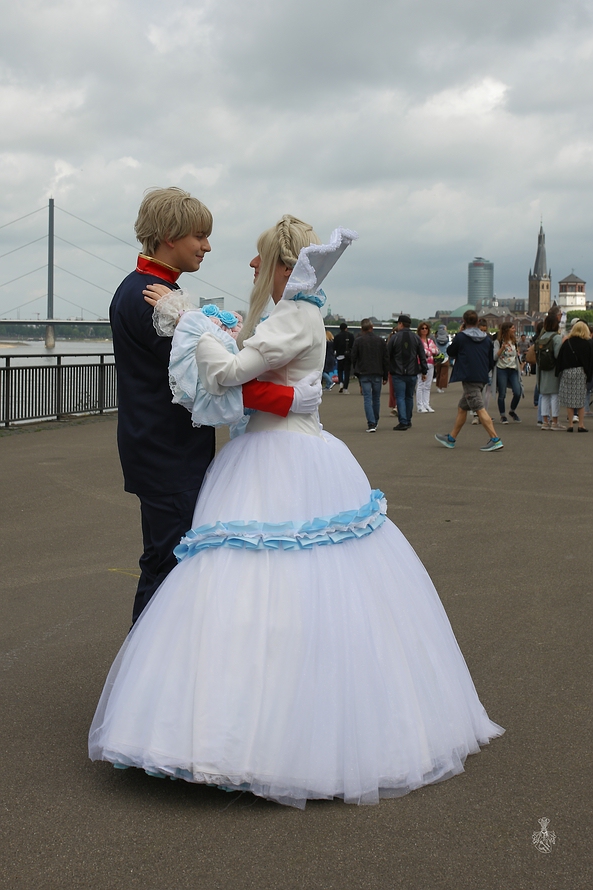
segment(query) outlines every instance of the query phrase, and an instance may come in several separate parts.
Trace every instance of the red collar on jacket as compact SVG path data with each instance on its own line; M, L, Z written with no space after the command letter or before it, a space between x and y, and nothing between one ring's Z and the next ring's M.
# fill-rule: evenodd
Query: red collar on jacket
M180 270L148 256L140 254L137 261L136 271L142 274L155 276L170 283L174 284L181 274Z

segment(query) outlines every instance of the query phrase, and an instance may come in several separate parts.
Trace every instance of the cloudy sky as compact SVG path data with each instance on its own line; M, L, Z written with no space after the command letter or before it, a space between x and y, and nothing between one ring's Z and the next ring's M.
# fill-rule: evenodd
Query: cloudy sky
M151 0L22 0L4 9L0 41L0 255L0 315L46 293L46 209L9 226L11 221L46 206L51 195L56 201L56 315L106 315L110 294L135 261L134 216L146 187L177 184L200 197L214 212L212 249L195 281L185 275L185 285L198 297L229 291L228 308L240 307L250 291L250 262L258 233L288 211L312 223L323 239L337 224L357 229L361 237L333 272L326 289L332 309L352 318L371 313L384 318L403 308L419 316L466 302L467 262L479 254L495 262L495 289L499 297L526 296L528 271L534 261L541 216L555 284L573 269L593 287L593 114L593 0L445 0L299 0L207 0L155 2ZM43 298L19 309L21 318L45 312Z

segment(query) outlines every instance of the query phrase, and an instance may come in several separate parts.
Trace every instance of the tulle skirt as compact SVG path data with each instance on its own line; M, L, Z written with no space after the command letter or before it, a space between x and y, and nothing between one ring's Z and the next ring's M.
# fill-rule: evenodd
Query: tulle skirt
M168 576L128 636L111 669L91 727L89 745L90 757L196 782L249 791L277 802L303 807L307 799L343 798L348 803L375 803L382 797L398 796L461 772L466 756L504 731L486 715L435 588L411 546L389 519L366 536L298 550L209 547L182 561ZM222 521L301 522L358 508L370 500L370 486L360 466L343 443L328 434L318 437L289 432L268 431L243 435L226 445L212 464L196 506L193 528Z

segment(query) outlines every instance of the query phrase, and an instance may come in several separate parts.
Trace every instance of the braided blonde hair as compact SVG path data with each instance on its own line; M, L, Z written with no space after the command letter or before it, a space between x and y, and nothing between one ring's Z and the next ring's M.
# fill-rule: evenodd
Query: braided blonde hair
M265 231L258 239L257 250L261 260L258 275L251 294L249 310L237 342L241 348L244 341L252 335L264 311L271 294L276 266L280 263L292 269L296 263L301 249L311 244L319 244L320 240L310 225L290 215L284 215L275 226Z

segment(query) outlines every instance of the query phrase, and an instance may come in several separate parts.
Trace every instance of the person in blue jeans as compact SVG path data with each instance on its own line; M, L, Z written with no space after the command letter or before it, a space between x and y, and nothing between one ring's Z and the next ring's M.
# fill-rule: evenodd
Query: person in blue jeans
M516 412L522 393L520 377L520 363L515 336L515 325L511 322L504 322L500 327L498 338L494 343L494 350L496 385L498 393L498 407L502 424L508 424L505 408L506 389L510 387L513 394L510 407L509 415L515 423L521 423L520 419Z
M361 320L361 334L354 340L351 353L352 366L359 379L364 399L364 407L367 423L367 432L375 432L377 428L380 414L380 398L382 385L386 383L388 378L387 347L385 341L373 332L373 326L371 320L367 318Z
M393 429L397 431L405 431L411 427L414 395L419 372L422 376L422 380L426 379L428 368L425 349L419 336L410 330L411 318L407 315L403 314L398 317L397 332L389 341L389 370L392 376L394 390L397 406L399 422Z

